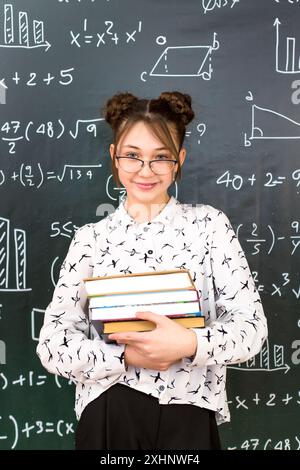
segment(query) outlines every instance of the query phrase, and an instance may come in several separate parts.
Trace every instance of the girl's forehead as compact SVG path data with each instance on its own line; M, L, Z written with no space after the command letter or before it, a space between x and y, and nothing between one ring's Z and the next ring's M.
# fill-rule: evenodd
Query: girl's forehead
M147 143L162 144L162 143L158 136L156 136L153 130L148 126L142 122L138 122L131 127L121 138L119 142L120 145L134 144L138 142L142 146L147 139Z

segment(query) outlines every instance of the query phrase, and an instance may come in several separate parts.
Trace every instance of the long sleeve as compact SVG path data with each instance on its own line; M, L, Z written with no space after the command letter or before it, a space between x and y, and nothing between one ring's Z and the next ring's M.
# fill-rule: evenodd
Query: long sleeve
M215 218L212 231L210 260L212 276L214 286L215 304L217 315L217 320L212 321L203 329L194 329L197 335L198 345L196 353L189 366L208 366L214 364L231 364L244 362L259 352L267 336L267 324L259 295L243 251L227 217L224 213L215 211Z
M48 371L82 383L104 383L105 387L116 382L125 370L123 345L107 344L98 336L93 339L88 339L88 333L91 326L87 316L88 308L87 299L83 279L92 276L93 269L96 233L93 224L87 224L78 229L71 243L66 257L61 267L59 279L54 291L53 297L45 312L44 323L40 332L39 342L37 348L37 353L43 365Z

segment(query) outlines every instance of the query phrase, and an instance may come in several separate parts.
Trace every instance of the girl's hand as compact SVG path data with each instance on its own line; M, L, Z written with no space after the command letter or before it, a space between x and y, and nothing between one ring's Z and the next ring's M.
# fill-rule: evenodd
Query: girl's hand
M168 362L160 360L151 359L144 355L139 353L133 346L126 344L125 349L124 358L126 366L132 366L140 368L144 368L154 370L163 371L168 369L172 364L172 362Z
M195 354L197 347L197 337L194 331L183 327L164 315L160 315L150 312L137 312L135 317L150 321L156 324L156 329L146 332L130 332L109 334L109 339L115 340L119 344L123 344L127 345L125 349L125 363L132 366L150 368L156 370L167 370L171 364L177 362L184 357L188 357Z

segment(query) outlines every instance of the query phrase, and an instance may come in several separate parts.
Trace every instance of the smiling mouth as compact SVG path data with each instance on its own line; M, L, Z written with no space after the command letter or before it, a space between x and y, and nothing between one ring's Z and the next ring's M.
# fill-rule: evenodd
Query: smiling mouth
M150 190L154 188L155 187L157 183L137 183L139 182L135 183L137 185L138 189L146 191L146 190Z

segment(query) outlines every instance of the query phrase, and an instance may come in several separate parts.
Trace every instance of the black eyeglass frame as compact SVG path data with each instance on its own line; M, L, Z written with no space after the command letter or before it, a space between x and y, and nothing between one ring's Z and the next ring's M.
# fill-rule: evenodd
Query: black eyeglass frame
M115 156L116 160L123 159L127 159L133 161L138 161L142 163L140 169L136 171L141 171L144 166L145 162L144 160L137 158L133 158L125 156ZM164 161L171 162L177 164L178 162L177 160L163 159L159 159L161 160L155 159L157 160L149 160L148 163L151 170L154 174L157 174L153 170L151 166L152 163L155 162L161 161L166 162ZM134 173L135 171L130 171L122 170L129 173ZM172 172L172 168L168 173L164 173L167 174L168 174Z

